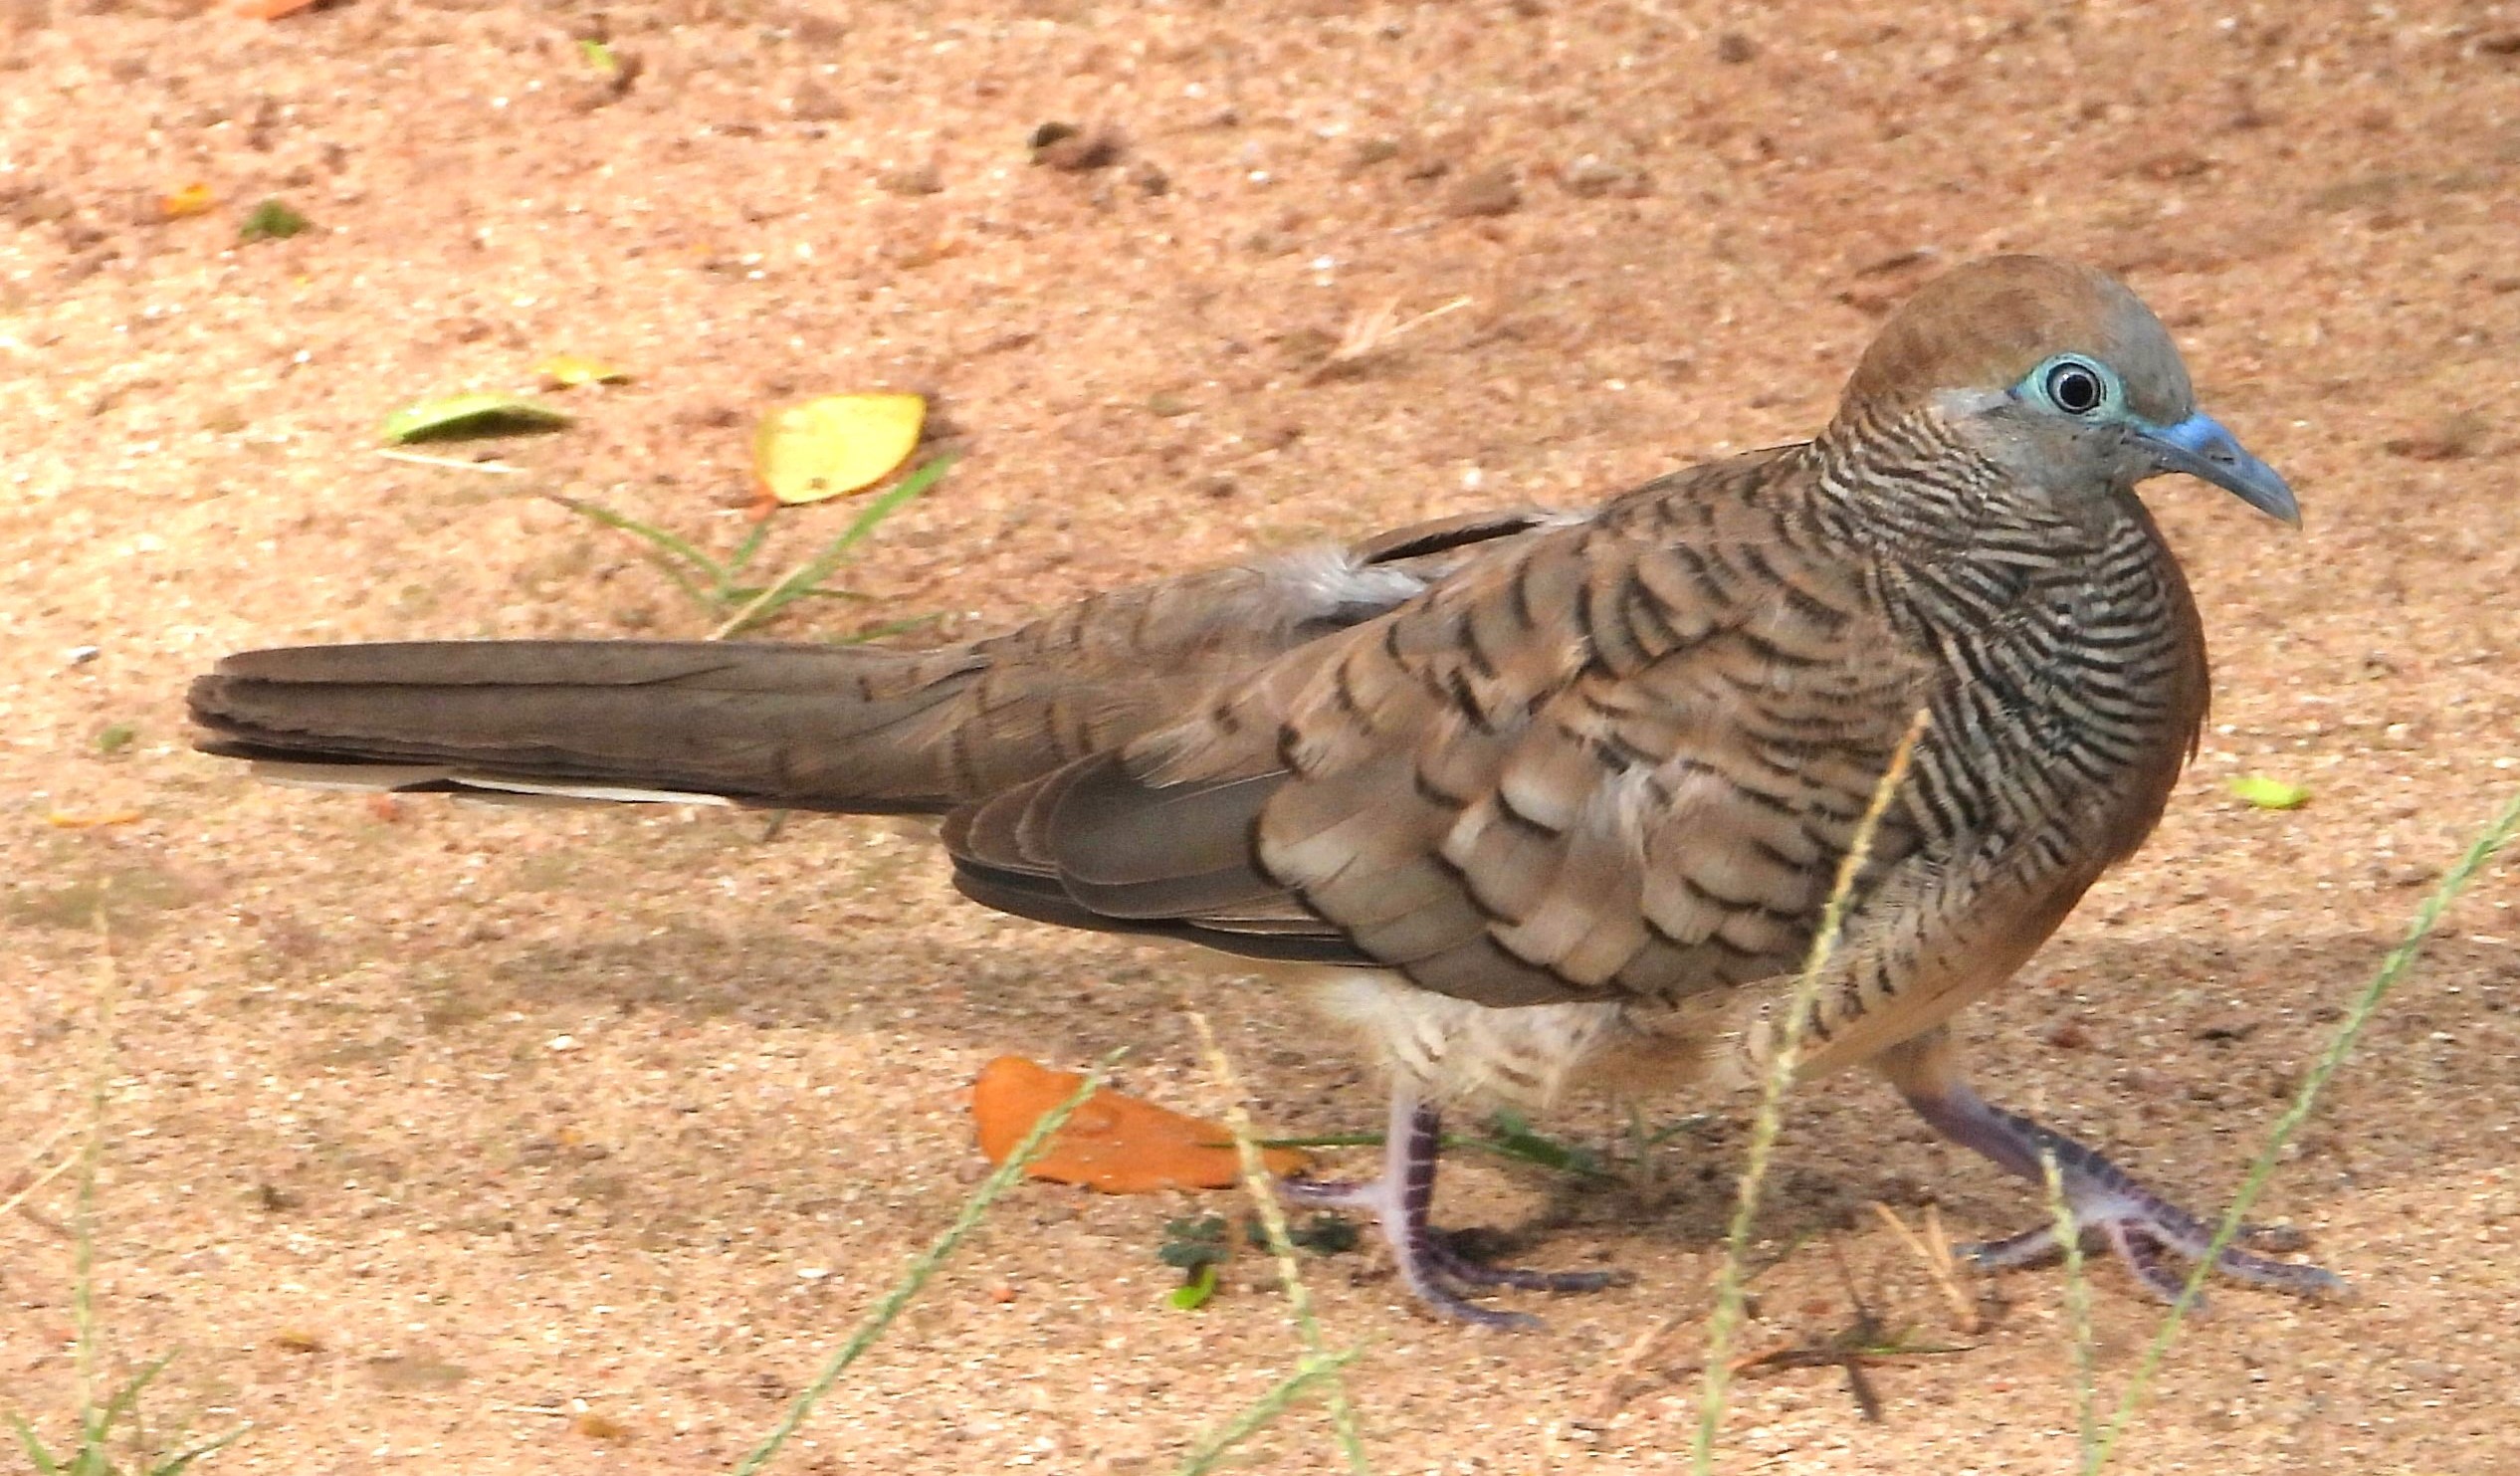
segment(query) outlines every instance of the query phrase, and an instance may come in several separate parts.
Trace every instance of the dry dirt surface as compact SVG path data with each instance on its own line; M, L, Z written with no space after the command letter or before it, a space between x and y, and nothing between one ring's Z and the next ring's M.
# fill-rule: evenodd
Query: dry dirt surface
M2022 980L1962 1022L1990 1093L2050 1116L2204 1208L2222 1203L2304 1068L2441 867L2519 784L2520 5L1587 3L485 4L340 0L271 22L145 0L0 0L0 861L5 861L0 1194L63 1161L90 1110L101 999L114 997L92 1282L110 1371L180 1349L146 1406L201 1433L252 1423L211 1470L726 1470L979 1177L963 1093L996 1052L1076 1065L1125 1044L1129 1086L1193 1111L1220 1106L1180 1009L1209 1009L1273 1131L1349 1133L1379 1124L1378 1085L1286 996L1128 942L1066 937L956 904L928 845L889 823L672 811L503 811L271 790L188 750L179 694L219 654L256 644L409 636L702 634L710 621L618 535L542 496L582 496L723 548L742 531L751 420L797 395L874 387L926 392L961 462L844 576L869 601L819 604L778 629L805 639L908 616L972 630L1114 582L1480 505L1584 503L1692 459L1808 434L1885 309L1943 264L2002 248L2075 255L2126 274L2184 339L2206 403L2297 484L2309 527L2296 536L2194 482L2149 491L2196 583L2218 659L2213 724L2158 837L2089 899ZM2507 862L2471 892L2284 1163L2265 1205L2361 1295L2318 1307L2227 1288L2183 1342L2121 1462L2127 1471L2487 1473L2520 1470L2520 869ZM791 1472L1155 1472L1291 1367L1297 1349L1256 1257L1200 1312L1166 1307L1161 1224L1230 1198L1111 1198L1021 1187L781 1457ZM1545 1332L1499 1337L1424 1321L1365 1253L1311 1265L1379 1472L1671 1469L1694 1423L1702 1309L1749 1106L1659 1103L1652 1122L1709 1113L1608 1183L1462 1156L1444 1184L1443 1216L1505 1229L1535 1263L1628 1265L1634 1287L1546 1305ZM1755 1350L1826 1342L1869 1313L1915 1352L1868 1365L1876 1422L1836 1367L1761 1370L1738 1387L1723 1469L1907 1473L2063 1471L2074 1458L2072 1368L2054 1270L2003 1276L1972 1333L1867 1203L2001 1234L2043 1212L2026 1188L1933 1142L1878 1082L1852 1075L1798 1097L1764 1224ZM74 1403L72 1174L0 1217L0 1401L59 1438ZM573 428L492 447L522 476L380 458L379 417L423 395L524 387L549 352L600 355L636 379L565 395ZM2158 1316L2112 1265L2094 1268L2100 1383L2117 1389ZM1251 1471L1332 1469L1320 1407L1302 1406L1247 1448ZM2307 784L2305 808L2251 810L2225 790L2244 771ZM783 514L766 562L790 562L847 514ZM1619 1113L1573 1103L1543 1129L1615 1148ZM245 212L279 196L314 228L241 245ZM1459 305L1338 363L1352 328ZM164 197L199 182L208 212L169 219ZM1082 130L1037 162L1027 144L1050 121ZM117 981L101 984L101 898Z

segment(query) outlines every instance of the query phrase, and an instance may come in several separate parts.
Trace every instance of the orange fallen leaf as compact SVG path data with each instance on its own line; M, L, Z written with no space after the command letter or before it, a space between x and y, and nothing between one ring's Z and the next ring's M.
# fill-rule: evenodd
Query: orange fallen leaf
M1110 1089L1097 1091L1073 1115L1026 1171L1031 1176L1121 1193L1232 1186L1239 1178L1239 1161L1228 1128L1183 1115ZM1023 1057L1008 1055L991 1060L982 1070L972 1091L972 1108L980 1150L992 1163L1002 1163L1038 1120L1073 1094L1085 1079L1079 1074L1052 1070ZM1308 1157L1294 1150L1265 1150L1262 1157L1273 1173L1288 1174L1305 1165Z
M247 0L236 9L239 16L246 19L276 20L317 4L319 0Z
M195 182L162 197L160 202L161 212L166 219L180 219L205 214L216 205L216 195L210 185L200 182Z
M80 813L52 812L47 814L46 823L51 827L65 829L79 829L134 823L144 818L144 812L136 808L98 813Z

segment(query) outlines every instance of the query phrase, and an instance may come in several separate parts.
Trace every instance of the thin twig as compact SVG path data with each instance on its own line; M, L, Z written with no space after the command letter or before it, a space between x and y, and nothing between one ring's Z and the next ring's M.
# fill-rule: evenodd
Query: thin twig
M374 453L385 459L442 469L501 475L523 475L527 469L498 461L475 461L388 448L383 448Z
M1930 725L1930 711L1920 708L1897 744L1843 855L1804 965L1791 991L1780 1036L1772 1042L1768 1069L1752 1131L1710 1322L1705 1385L1692 1455L1692 1469L1699 1476L1709 1476L1731 1376L1731 1347L1743 1320L1745 1275L1751 1231L1773 1149L1782 1127L1784 1100L1798 1069L1801 1044L1823 977L1832 958L1859 874L1869 855L1874 834L1905 776L1915 748Z
M1583 1417L1586 1423L1596 1425L1605 1423L1615 1415L1627 1397L1627 1385L1649 1354L1684 1323L1703 1314L1704 1308L1691 1305L1674 1311L1631 1341L1612 1364L1608 1378Z
M1397 317L1397 299L1377 309L1356 314L1343 328L1341 340L1309 376L1318 379L1358 362L1386 347L1405 334L1433 320L1471 306L1473 299L1461 296L1404 321Z
M2146 1350L2093 1456L2085 1465L2086 1476L2097 1476L2135 1416L2186 1316L2223 1252L2232 1243L2294 1135L2308 1118L2320 1094L2347 1059L2367 1024L2412 964L2449 907L2520 828L2520 794L2515 794L2418 908L2406 935L2349 1007L2345 1017L2255 1160L2204 1256L2198 1260L2180 1294Z
M1296 1256L1284 1209L1275 1191L1244 1105L1245 1092L1231 1063L1219 1045L1208 1021L1201 1010L1186 1011L1198 1038L1202 1057L1227 1098L1225 1116L1238 1156L1243 1185L1262 1221L1291 1315L1306 1351L1305 1365L1322 1367L1328 1412L1349 1468L1357 1476L1369 1476L1369 1465L1360 1432L1356 1411L1337 1370L1355 1351L1333 1364Z
M83 1157L75 1154L66 1157L41 1173L33 1176L20 1188L6 1199L0 1201L0 1215L16 1211L37 1191L50 1181L80 1164Z
M1957 1329L1965 1334L1975 1335L1983 1330L1975 1302L1961 1287L1955 1274L1948 1246L1931 1244L1912 1229L1883 1201L1873 1200L1870 1208L1923 1264L1931 1280L1952 1311Z

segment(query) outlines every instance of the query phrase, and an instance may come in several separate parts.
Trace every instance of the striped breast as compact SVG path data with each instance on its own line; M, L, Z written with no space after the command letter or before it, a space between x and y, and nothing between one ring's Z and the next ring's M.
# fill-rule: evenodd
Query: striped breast
M2202 628L2184 577L2144 507L2131 491L2099 489L2052 501L2016 486L1921 418L1873 428L1849 450L1823 456L1811 516L1838 536L1869 549L1869 594L1904 645L1932 662L1931 729L1918 748L1900 813L1914 832L1909 864L1864 900L1848 932L1854 947L1815 1027L1823 1058L1858 1059L1935 1023L2003 980L2050 935L2093 881L2139 846L2157 822L2204 720L2208 684Z

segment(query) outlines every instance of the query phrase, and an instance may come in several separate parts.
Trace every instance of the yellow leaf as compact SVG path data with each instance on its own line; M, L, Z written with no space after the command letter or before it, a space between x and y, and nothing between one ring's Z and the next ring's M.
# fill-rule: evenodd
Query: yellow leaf
M854 394L820 397L773 411L762 420L754 438L755 471L762 485L777 502L789 505L811 503L872 487L901 465L916 447L924 420L925 400L914 394Z
M570 353L557 353L545 358L534 366L534 371L550 388L559 389L591 384L622 382L630 377L627 372L605 361Z
M170 220L198 216L211 210L216 204L215 193L207 183L195 182L162 197L161 208L163 215Z

